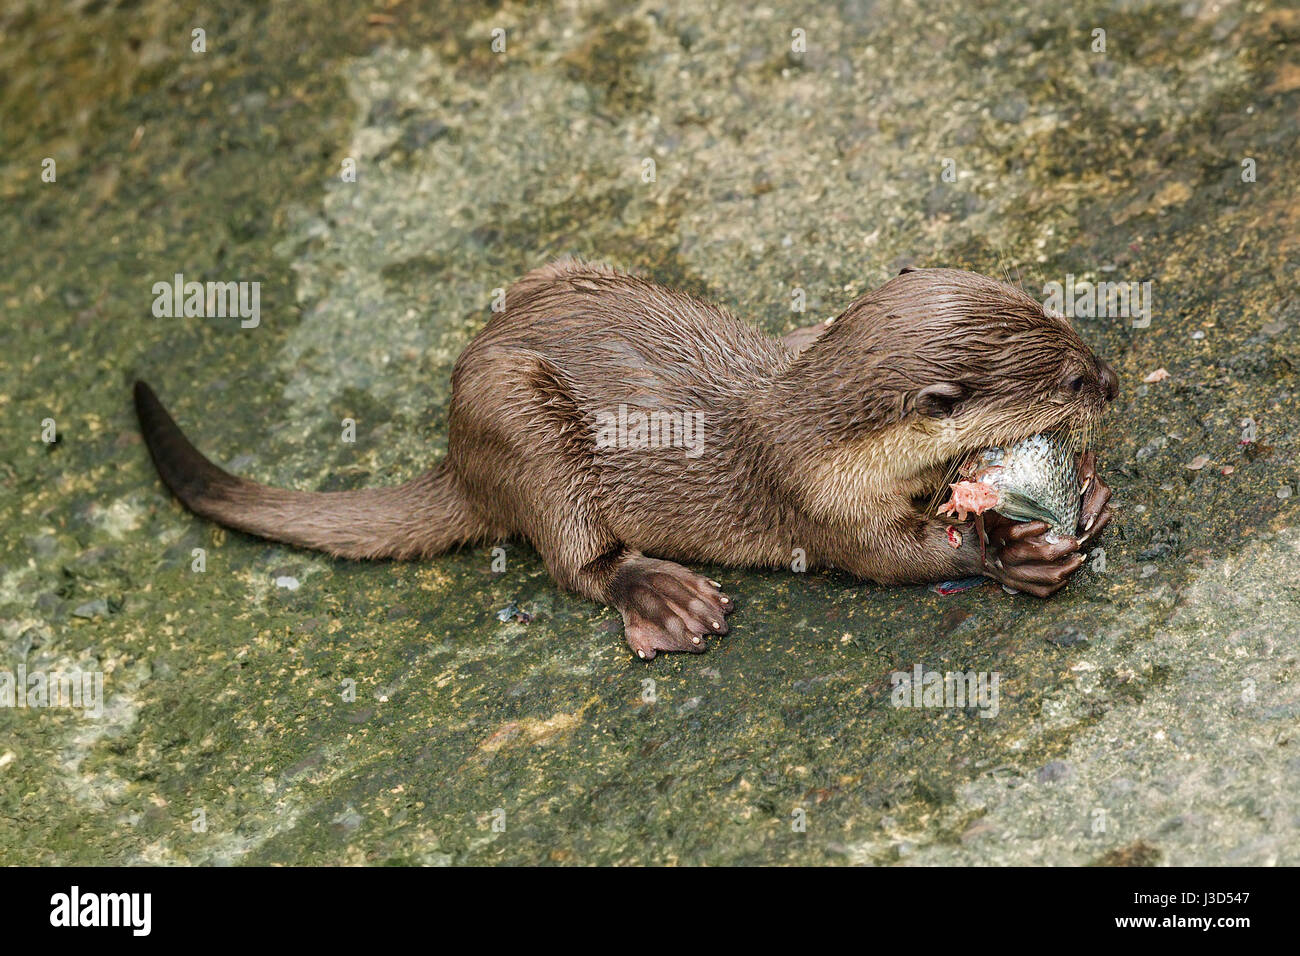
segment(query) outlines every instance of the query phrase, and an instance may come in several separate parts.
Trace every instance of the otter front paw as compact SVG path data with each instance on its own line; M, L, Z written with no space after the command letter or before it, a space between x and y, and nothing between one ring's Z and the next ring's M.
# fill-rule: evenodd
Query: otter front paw
M990 520L988 515L977 517L977 525L983 524L988 538L985 548L983 574L1009 587L1040 597L1047 597L1059 590L1070 576L1085 562L1085 556L1079 551L1080 543L1074 536L1048 537L1050 528L1046 522L1039 521L1024 523L1007 521L998 516Z
M610 601L623 615L626 641L638 657L645 660L653 659L659 651L685 651L700 653L706 649L705 637L710 634L725 635L729 629L724 617L733 610L733 603L715 583L675 563L637 556L628 560L620 567L610 586Z
M1079 520L1080 542L1085 543L1091 538L1097 537L1112 518L1113 513L1108 503L1112 493L1110 488L1096 472L1096 457L1094 452L1088 451L1082 456L1078 471L1082 487L1083 498Z

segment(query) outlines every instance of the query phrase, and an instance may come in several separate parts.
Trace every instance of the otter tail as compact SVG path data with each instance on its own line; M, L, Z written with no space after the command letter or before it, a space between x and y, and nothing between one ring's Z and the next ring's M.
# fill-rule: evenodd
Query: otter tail
M231 475L210 462L188 441L147 384L137 380L133 395L145 442L163 482L189 510L228 527L269 539L349 558L411 558L435 554L484 535L486 530L475 517L446 462L401 485L377 489L331 492L304 492L273 488Z

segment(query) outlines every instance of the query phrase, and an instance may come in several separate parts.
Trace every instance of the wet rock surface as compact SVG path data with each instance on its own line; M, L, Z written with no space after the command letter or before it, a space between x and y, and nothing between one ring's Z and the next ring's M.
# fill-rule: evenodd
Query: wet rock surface
M237 13L149 0L134 5L12 4L3 17L0 261L0 671L102 673L102 710L0 706L0 860L31 863L808 863L1297 864L1300 558L1296 141L1300 15L1276 6L1198 2L1119 10L1099 5L770 4L719 12L686 5L586 6L431 4L419 10L284 4ZM453 359L488 317L496 288L561 253L609 260L714 299L772 333L828 317L906 264L956 266L1016 279L1043 298L1049 282L1151 282L1150 318L1078 315L1075 327L1121 373L1122 394L1096 443L1119 513L1077 580L1045 603L986 586L944 597L925 588L877 588L834 574L705 569L739 600L730 635L701 657L630 658L615 613L555 590L531 548L511 542L500 574L487 547L420 563L350 564L224 532L185 513L165 494L136 435L129 383L147 378L202 449L253 478L296 488L345 488L409 478L441 455ZM259 281L261 321L154 317L154 282ZM996 706L896 706L892 674L922 672L997 675Z

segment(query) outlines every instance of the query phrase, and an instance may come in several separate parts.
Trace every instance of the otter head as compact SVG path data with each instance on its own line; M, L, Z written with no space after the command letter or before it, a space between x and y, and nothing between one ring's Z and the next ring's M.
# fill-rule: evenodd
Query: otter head
M1093 353L1063 316L1050 312L1017 287L972 273L947 269L905 270L879 290L879 297L860 300L849 312L873 299L858 331L862 347L872 351L906 336L909 343L892 383L902 414L911 420L913 432L934 441L936 454L948 457L994 445L1009 444L1038 432L1063 431L1084 440L1118 392L1118 378L1112 368Z
M1118 379L1061 316L1050 313L1019 288L973 273L948 269L908 269L855 302L791 366L783 383L787 407L804 408L814 398L813 428L835 469L864 469L884 474L894 483L948 466L956 459L989 446L1010 444L1039 432L1065 431L1084 441L1118 391Z

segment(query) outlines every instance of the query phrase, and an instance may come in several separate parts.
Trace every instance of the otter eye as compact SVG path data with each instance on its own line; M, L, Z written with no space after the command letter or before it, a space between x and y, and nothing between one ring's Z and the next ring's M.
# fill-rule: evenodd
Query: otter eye
M1074 392L1079 392L1083 389L1086 379L1084 374L1080 373L1071 377L1068 383L1068 388Z

